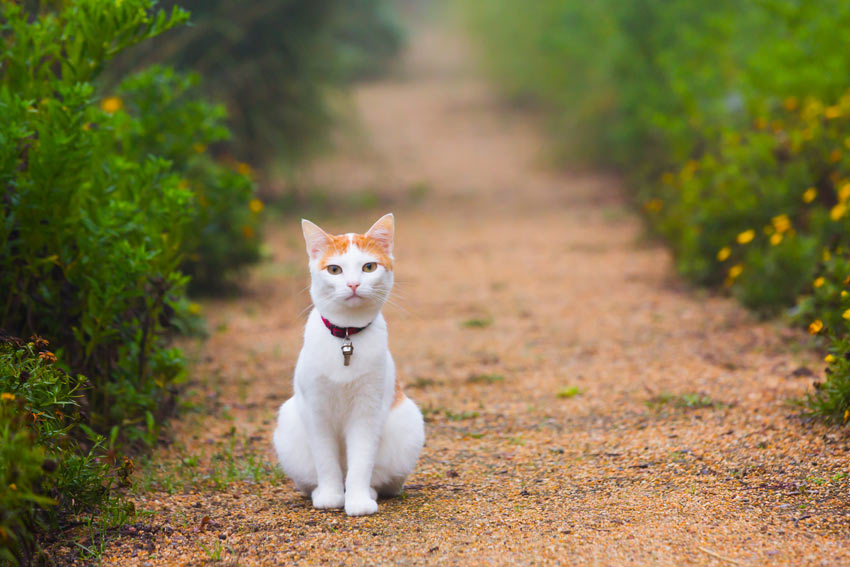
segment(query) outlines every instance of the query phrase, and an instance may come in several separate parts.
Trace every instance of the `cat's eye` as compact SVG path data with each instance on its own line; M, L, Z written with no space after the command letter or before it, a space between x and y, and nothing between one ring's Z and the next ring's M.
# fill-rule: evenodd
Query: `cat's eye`
M332 275L336 275L341 274L343 270L340 266L336 265L328 265L326 269Z
M377 267L377 263L375 262L369 262L364 264L362 268L364 272L371 272L375 271Z

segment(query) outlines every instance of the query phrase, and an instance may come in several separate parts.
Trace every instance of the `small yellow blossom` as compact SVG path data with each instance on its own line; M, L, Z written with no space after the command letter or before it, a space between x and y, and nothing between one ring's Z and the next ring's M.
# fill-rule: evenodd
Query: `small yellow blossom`
M4 401L14 401L15 399L15 395L10 393L5 392L1 394L0 393L0 398Z
M850 309L848 309L844 311L842 315L843 318L846 319L850 320Z
M822 254L822 261L824 262L828 262L831 258L831 254L828 248L824 248Z
M48 351L45 351L38 354L40 358L48 363L53 363L57 362L57 358L52 352Z
M842 152L838 149L834 149L834 150L830 152L828 158L831 163L835 163L841 160L842 156Z
M740 276L744 269L742 264L736 264L729 269L728 273L728 277L733 280Z
M782 234L777 232L770 237L770 244L774 246L778 245L782 242L783 238Z
M18 489L17 485L15 483L11 483L10 485L9 483L9 488L13 491L17 491Z
M802 194L802 199L804 203L810 203L816 199L817 195L817 191L815 187L810 187Z
M840 296L842 297L840 298L845 298L849 295L847 291L846 290L842 290Z
M817 277L813 282L813 287L817 289L818 288L822 287L825 283L825 278L823 277Z
M731 248L727 246L722 248L718 251L716 256L718 261L722 262L729 258L731 254Z
M646 202L644 206L648 212L656 213L660 211L663 207L663 201L659 199L655 198Z
M830 354L828 354L824 359L824 361L828 363L832 363L835 362L836 358L834 355Z
M247 225L243 225L241 228L242 233L245 238L250 240L251 239L255 236L255 232L253 228L252 227Z
M823 322L819 319L817 319L811 323L808 328L809 333L813 335L818 334L823 328Z
M845 411L843 419L845 423L850 419L850 409L845 410Z
M250 200L249 205L250 210L255 214L259 214L263 210L264 206L263 202L259 199L254 198Z
M845 204L839 203L832 208L829 213L831 220L836 221L840 219L846 214L847 208Z
M784 108L788 111L793 111L798 108L799 102L796 96L790 96L785 99L783 104Z
M91 122L85 122L87 123L83 124L82 129L85 131L89 131L91 128Z
M754 120L754 127L759 130L764 129L767 125L767 121L764 117L759 117Z
M771 222L778 233L783 233L787 231L791 226L791 222L789 218L786 214L782 214L774 217Z
M850 137L846 138L845 137L844 144L847 149L850 149Z
M841 201L847 201L850 197L850 182L846 182L838 189L838 196Z
M116 96L111 96L113 97L108 97L102 100L100 105L102 110L107 113L112 114L122 109L123 107L123 103L122 99Z
M203 153L206 151L207 147L205 144L201 143L194 143L192 146L193 150L197 153Z
M738 234L737 239L738 244L746 244L750 242L754 239L755 235L755 231L752 229L750 229L745 231Z
M244 162L239 162L236 168L237 172L243 175L248 176L252 176L253 172L252 167L248 164Z
M841 109L837 106L828 106L824 111L824 116L828 119L834 119L840 117L842 114Z
M190 302L188 306L188 310L190 314L197 315L201 313L202 309L200 305L200 304L194 302Z

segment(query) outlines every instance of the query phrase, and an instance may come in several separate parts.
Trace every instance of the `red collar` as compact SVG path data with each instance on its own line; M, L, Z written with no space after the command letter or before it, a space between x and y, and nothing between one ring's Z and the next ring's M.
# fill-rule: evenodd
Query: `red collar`
M321 317L322 321L334 337L342 338L346 338L362 331L369 326L371 322L363 327L341 327L333 324L328 320L322 316Z

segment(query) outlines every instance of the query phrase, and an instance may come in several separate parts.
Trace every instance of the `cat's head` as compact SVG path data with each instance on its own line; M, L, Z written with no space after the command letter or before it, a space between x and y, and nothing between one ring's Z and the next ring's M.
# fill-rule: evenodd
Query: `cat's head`
M340 326L362 326L374 319L388 297L393 285L393 254L394 218L391 213L380 218L365 234L330 235L315 224L305 219L302 223L312 281L310 291L314 304L322 315Z

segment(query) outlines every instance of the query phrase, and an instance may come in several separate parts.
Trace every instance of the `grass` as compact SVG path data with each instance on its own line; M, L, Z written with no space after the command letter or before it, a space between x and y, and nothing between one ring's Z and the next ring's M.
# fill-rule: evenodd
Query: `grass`
M484 328L488 327L492 325L493 321L492 317L487 317L471 318L466 320L461 323L461 326L465 328Z
M645 404L652 409L660 409L667 406L679 409L700 409L709 408L718 409L726 406L728 404L714 400L707 395L698 393L691 393L673 394L669 392L663 392L645 401Z
M468 377L466 381L469 383L478 384L491 384L503 382L506 379L503 375L495 373L483 373L481 374L473 374Z
M560 389L557 394L558 398L567 399L572 398L581 394L582 390L578 387L573 385L574 386L567 386Z

